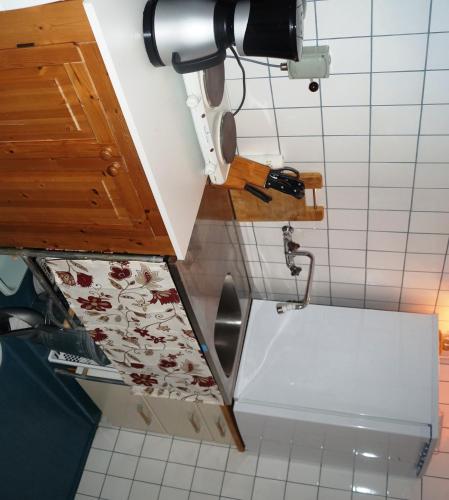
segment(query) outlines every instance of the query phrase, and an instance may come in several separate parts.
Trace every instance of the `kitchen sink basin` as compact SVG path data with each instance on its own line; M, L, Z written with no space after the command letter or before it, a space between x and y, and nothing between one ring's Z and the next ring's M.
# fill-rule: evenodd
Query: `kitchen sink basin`
M234 281L230 273L225 278L222 291L215 325L214 336L215 349L224 372L227 377L231 376L235 361L239 342L239 337L242 325L242 314L238 295L235 286Z

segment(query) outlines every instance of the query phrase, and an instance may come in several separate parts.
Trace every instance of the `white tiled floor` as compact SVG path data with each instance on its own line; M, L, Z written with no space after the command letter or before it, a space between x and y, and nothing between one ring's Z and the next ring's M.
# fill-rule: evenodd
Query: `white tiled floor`
M405 480L388 475L387 462L378 461L374 464L368 459L348 454L348 466L328 452L322 454L320 450L293 448L290 461L273 459L261 451L260 455L242 454L233 448L158 435L135 432L110 427L105 423L98 429L75 500L103 499L108 500L395 500L449 500L449 419L443 419L443 431L438 451L434 455L424 480ZM449 416L449 366L442 365L440 391L442 413ZM377 494L364 494L365 487Z

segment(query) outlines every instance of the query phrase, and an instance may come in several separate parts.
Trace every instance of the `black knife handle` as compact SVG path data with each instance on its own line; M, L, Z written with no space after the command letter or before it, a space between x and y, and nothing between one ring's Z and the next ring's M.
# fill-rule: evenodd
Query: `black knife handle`
M253 186L249 185L251 184L246 184L244 189L251 194L259 199L265 203L269 203L272 201L272 197L261 191Z

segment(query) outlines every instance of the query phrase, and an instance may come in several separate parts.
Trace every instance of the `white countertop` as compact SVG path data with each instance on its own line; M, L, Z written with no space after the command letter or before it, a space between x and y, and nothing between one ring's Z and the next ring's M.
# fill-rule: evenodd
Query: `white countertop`
M144 45L142 32L143 12L147 0L85 0L84 5L102 55L138 153L178 259L184 260L186 254L207 177L203 174L204 162L195 132L191 114L185 103L186 95L182 77L169 68L154 68L149 61Z

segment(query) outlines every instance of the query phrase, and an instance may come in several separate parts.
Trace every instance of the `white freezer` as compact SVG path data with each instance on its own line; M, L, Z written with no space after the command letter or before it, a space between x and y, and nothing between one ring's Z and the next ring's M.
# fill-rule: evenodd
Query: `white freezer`
M235 393L235 410L240 429L250 449L260 445L261 440L284 445L305 442L311 447L358 452L407 462L409 470L414 469L425 447L433 448L438 435L438 329L436 316L319 306L309 306L303 310L277 315L274 302L253 301Z

